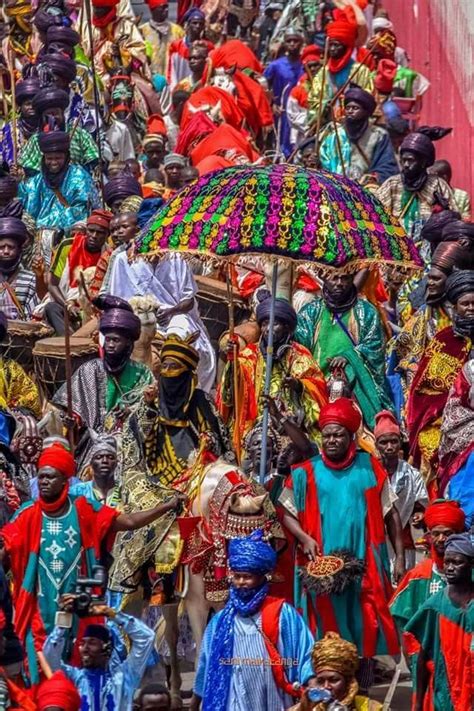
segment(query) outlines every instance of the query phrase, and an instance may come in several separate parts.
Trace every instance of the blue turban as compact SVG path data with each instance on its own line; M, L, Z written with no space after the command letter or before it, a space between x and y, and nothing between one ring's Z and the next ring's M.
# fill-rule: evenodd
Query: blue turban
M228 556L229 568L233 571L254 573L263 575L271 571L275 568L277 560L276 552L273 549L264 539L262 530L257 530L250 535L244 538L239 538L231 540L229 544Z
M296 328L297 322L297 316L295 311L291 305L284 299L278 297L275 301L275 319L288 325L288 326L293 332ZM267 298L258 305L256 311L256 319L259 326L265 320L269 319L272 299L271 298Z
M447 552L458 553L471 558L474 558L474 545L473 536L469 533L463 533L461 534L455 534L450 536L447 540L445 546L445 555Z
M184 16L183 20L185 23L189 22L194 19L201 19L199 20L205 21L206 17L205 15L199 8L193 7L194 8L190 8Z

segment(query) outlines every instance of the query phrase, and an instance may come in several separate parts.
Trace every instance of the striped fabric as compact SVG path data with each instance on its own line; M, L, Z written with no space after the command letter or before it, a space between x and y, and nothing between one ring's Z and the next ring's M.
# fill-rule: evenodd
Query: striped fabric
M21 267L11 282L7 280L0 284L0 310L3 311L9 320L27 320L31 319L34 308L38 305L39 301L36 291L36 278L33 272Z

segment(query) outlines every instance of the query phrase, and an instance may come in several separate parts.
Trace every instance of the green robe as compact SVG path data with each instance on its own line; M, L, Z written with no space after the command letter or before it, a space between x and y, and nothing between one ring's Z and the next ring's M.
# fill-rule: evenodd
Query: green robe
M303 308L299 313L295 339L310 350L325 376L329 375L329 363L333 357L342 356L348 361L345 367L345 373L357 401L362 411L366 423L372 430L375 423L375 415L383 409L393 410L393 404L388 393L385 375L385 344L381 321L374 306L364 299L359 298L350 310L342 314L332 314L322 298L318 298Z

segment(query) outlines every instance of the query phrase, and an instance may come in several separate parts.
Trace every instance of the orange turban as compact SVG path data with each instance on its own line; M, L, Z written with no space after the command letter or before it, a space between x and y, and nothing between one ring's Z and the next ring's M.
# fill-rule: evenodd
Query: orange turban
M362 421L361 415L353 401L348 398L342 397L337 399L333 402L326 405L320 411L319 424L321 431L326 425L333 424L337 424L345 428L354 435L358 430Z
M428 529L441 525L451 529L456 532L461 532L465 530L465 515L458 501L444 500L441 499L434 502L425 509L424 520Z
M58 443L54 443L53 445L44 449L41 453L38 462L38 470L44 467L52 467L58 470L67 478L74 476L76 469L75 461L71 452L67 450L64 446Z
M387 410L383 410L375 416L375 422L374 435L376 439L380 436L386 434L395 434L400 435L400 427L398 422L393 413Z

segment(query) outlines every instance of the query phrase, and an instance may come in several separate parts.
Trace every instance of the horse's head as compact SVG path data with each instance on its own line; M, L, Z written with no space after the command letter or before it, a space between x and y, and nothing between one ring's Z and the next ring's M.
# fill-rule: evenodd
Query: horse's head
M237 68L234 65L231 69L219 68L214 69L210 84L215 87L225 91L235 98L236 94L236 86L233 77Z

